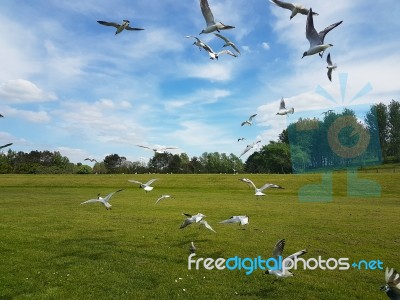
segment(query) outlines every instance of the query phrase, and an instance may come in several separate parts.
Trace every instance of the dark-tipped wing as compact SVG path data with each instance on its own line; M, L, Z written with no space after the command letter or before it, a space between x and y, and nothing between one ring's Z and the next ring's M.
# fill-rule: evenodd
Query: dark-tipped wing
M252 121L253 118L257 116L257 114L254 114L250 116L249 121Z
M10 143L0 146L0 149L2 149L6 147L10 146L14 143Z
M331 59L330 53L328 53L327 58L327 62L328 66L332 66L333 65Z
M342 23L344 21L339 21L341 22L337 22L327 27L323 30L318 33L319 37L321 41L322 44L324 41L324 39L327 33ZM311 12L311 9L310 10Z
M201 10L206 22L207 26L209 26L215 24L214 16L213 15L210 8L207 0L200 0L200 6Z
M273 250L273 255L274 257L281 256L282 256L285 244L285 239L282 239L278 241L275 246Z
M329 68L327 72L328 79L331 81L332 81L332 70L333 72L332 68Z
M134 31L145 30L142 28L137 28L128 26L124 28L127 30Z
M97 21L99 24L107 26L112 26L116 28L119 28L120 26L120 24L114 22L98 21Z
M282 109L286 109L285 106L285 102L283 98L281 98L280 105L279 109L282 110Z
M385 280L388 285L396 290L397 290L398 293L400 293L400 274L394 269L393 268L391 269L386 268L385 275Z
M310 7L310 9L307 16L306 31L306 37L309 41L310 43L310 47L317 45L322 44L322 41L319 34L317 32L314 27L312 10Z

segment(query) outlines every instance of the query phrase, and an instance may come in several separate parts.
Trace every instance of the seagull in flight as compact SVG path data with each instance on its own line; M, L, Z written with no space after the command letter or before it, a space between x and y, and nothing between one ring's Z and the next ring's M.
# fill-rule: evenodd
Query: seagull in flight
M226 25L220 22L215 22L214 17L208 3L208 0L200 0L200 6L201 10L206 22L207 27L200 32L200 34L205 33L210 33L214 31L216 31L220 32L220 30L223 30L235 28L235 27L230 25Z
M240 52L236 45L234 43L224 36L218 33L215 33L215 35L223 40L224 40L225 44L222 46L225 47L231 46L236 52L240 54Z
M198 38L194 36L190 35L186 36L186 38L191 38L191 37L197 40L192 44L198 46L200 52L202 48L205 49L207 49L205 48L209 46L208 45Z
M270 0L270 2L282 8L283 8L287 9L291 11L290 20L298 13L305 15L308 15L309 9L308 9L301 5L297 4L288 3L283 1L277 0ZM318 13L313 12L312 14L314 15L318 15Z
M306 37L310 44L310 48L303 53L303 57L313 55L319 53L321 59L324 51L328 48L334 45L330 44L324 44L324 39L327 33L342 23L344 21L337 22L327 27L323 30L318 33L314 27L312 9L310 8L307 18L306 29Z
M257 144L261 142L261 140L260 140L253 142L253 143L246 146L246 147L240 155L239 158L246 153L256 146Z
M239 179L244 182L250 186L252 186L255 190L255 196L263 196L266 194L262 192L264 191L262 190L268 189L266 188L271 188L284 189L284 188L278 185L269 183L264 184L262 187L258 188L255 185L251 179L245 178Z
M145 29L139 28L130 27L130 21L128 20L123 20L122 24L120 24L113 22L101 21L97 21L99 24L107 26L112 26L116 28L117 28L115 35L116 35L124 30L135 31L143 30Z
M160 198L159 197L155 203L155 204L159 204L157 203L164 199L169 198L174 198L170 195L162 195Z
M84 161L97 162L95 163L99 162L95 159L89 158L85 158Z
M254 114L250 116L249 119L241 123L241 126L248 125L250 125L251 126L253 121L252 121L255 116L256 118L257 114Z
M104 198L100 196L100 194L97 195L99 196L95 199L91 199L83 202L80 204L94 203L99 202L103 204L107 210L111 210L111 204L109 204L109 202L111 198L114 194L118 192L123 191L123 189L119 189L121 190L118 190L109 194Z
M239 225L245 225L249 224L249 217L246 215L242 216L232 216L228 219L220 222L218 222L224 224L231 223L239 223Z
M294 274L287 269L292 269L293 261L294 259L308 252L304 249L290 255L284 259L282 263L283 267L282 269L278 270L268 270L264 273L267 274L275 275L276 279L280 279L290 277L294 275ZM279 259L279 256L282 257L283 252L285 244L285 239L280 239L276 244L273 250L273 256L277 259ZM289 259L291 260L286 261L284 260Z
M329 54L327 56L327 70L328 68L327 75L329 80L332 81L332 71L336 69L337 67L337 65L332 63L331 57L329 52Z
M130 182L139 184L139 188L143 188L146 192L146 193L151 191L155 187L150 186L153 182L157 180L157 177L156 179L152 179L145 183L139 182L141 181L131 180L127 180Z
M238 140L238 142L241 141L246 140L243 136L242 138L238 138L237 142Z
M324 114L325 117L330 114L335 112L333 111L335 110L328 110L323 112L320 114Z
M135 145L142 148L149 149L155 152L156 153L158 153L161 154L169 152L166 150L173 149L179 149L176 147L171 147L155 146L152 147L140 145Z
M192 215L185 213L182 214L185 215L187 217L182 224L181 223L180 229L184 228L193 223L197 223L201 221L204 217L206 217L205 215L201 213L197 213L196 215Z
M199 221L199 223L203 225L208 229L216 233L216 232L208 223L208 222L202 219L202 220Z
M283 115L292 114L294 113L294 109L293 107L289 109L286 109L285 104L284 98L282 96L281 100L279 110L277 113L277 115Z
M381 286L381 290L386 292L387 296L392 300L400 300L400 275L397 271L392 268L391 269L387 268L386 267L385 274L385 282L386 282L385 286Z
M2 149L10 146L14 144L13 143L10 143L0 146L0 149Z

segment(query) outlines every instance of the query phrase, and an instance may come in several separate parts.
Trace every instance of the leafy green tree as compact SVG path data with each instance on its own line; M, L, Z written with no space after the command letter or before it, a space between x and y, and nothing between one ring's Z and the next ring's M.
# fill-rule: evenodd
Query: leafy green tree
M388 148L389 155L391 155L395 157L396 161L400 161L400 103L394 100L392 100L389 105L388 108L389 135L389 150Z

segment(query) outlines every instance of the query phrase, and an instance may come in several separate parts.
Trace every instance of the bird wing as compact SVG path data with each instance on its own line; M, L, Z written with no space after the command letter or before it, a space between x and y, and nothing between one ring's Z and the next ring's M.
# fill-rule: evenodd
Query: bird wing
M241 181L248 183L246 184L250 185L255 189L257 189L253 181L247 178L242 178L245 179Z
M160 201L168 197L167 195L162 195L160 198L159 197L155 203L156 204Z
M183 223L180 225L180 229L184 228L189 225L193 223L195 221L191 218L186 218L188 219L185 219Z
M327 62L328 66L332 66L333 65L331 59L330 53L328 53L327 58Z
M254 114L249 117L249 121L252 121L253 118L257 116L257 114Z
M85 201L80 204L84 204L91 203L100 202L99 199L92 199Z
M307 16L306 31L306 37L308 40L310 44L310 47L322 44L323 41L320 36L314 28L313 19L312 9L310 7L310 9Z
M150 185L155 181L158 179L156 178L157 179L152 179L145 183L145 185L149 186Z
M230 41L229 39L220 34L216 33L214 33L215 35L223 40L227 43L231 42Z
M214 17L210 8L207 0L200 0L200 6L201 10L206 22L207 26L209 26L215 24L215 22Z
M209 225L207 221L203 220L201 220L200 223L206 227L208 229L216 233L216 231Z
M277 0L271 0L269 1L275 4L280 7L291 10L292 10L296 7L291 3L289 3Z
M285 258L285 259L287 258L293 260L293 259L302 255L308 252L307 251L306 249L302 250L301 250ZM290 267L293 263L294 262L290 261L290 260L285 262L285 267L288 268L292 268Z
M279 109L282 110L283 109L287 109L285 107L285 103L284 98L281 98L280 105Z
M239 220L237 216L232 216L228 219L224 220L218 223L234 223L239 222Z
M329 80L332 81L332 71L333 71L330 67L327 72L327 75Z
M112 26L116 28L119 28L120 26L120 24L114 22L98 21L97 21L99 24L107 26Z
M13 143L10 143L0 146L0 149L13 145Z
M120 190L115 191L107 195L103 200L104 202L108 202L113 195L118 192L122 191L124 189L120 189Z
M127 30L134 31L145 30L142 28L137 28L128 26L124 28Z
M246 147L240 155L239 157L240 157L249 151L252 147L253 146L247 145Z
M273 250L273 256L282 256L283 251L284 249L285 243L285 239L282 239L278 241L275 246Z
M318 33L319 37L321 41L322 44L324 41L324 39L327 33L342 23L344 21L340 21L338 22L337 22L327 27L323 30ZM311 9L310 10L311 12Z
M129 182L136 183L142 185L143 183L139 181L133 180L128 180Z
M222 54L226 54L230 55L234 57L236 57L238 56L231 51L226 49L224 50L223 50L217 53L219 54L217 54L218 56Z
M262 191L267 188L273 188L284 189L280 186L275 184L267 183L265 184L258 190Z
M385 275L385 280L387 284L391 287L396 289L399 293L400 291L400 274L394 269L393 268L389 270L390 269L386 268Z
M153 150L153 149L147 146L137 145L135 145L139 147L148 149Z
M238 48L234 43L230 42L229 45L236 51L240 54L240 50Z
M241 126L244 126L246 124L251 124L247 121L245 121L241 123Z

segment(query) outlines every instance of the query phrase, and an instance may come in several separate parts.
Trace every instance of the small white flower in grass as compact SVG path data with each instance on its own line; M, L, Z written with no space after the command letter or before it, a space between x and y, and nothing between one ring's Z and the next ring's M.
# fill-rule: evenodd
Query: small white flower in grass
M186 292L186 289L182 289L183 292Z

